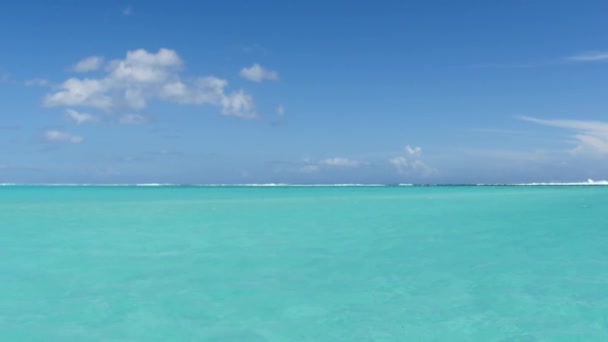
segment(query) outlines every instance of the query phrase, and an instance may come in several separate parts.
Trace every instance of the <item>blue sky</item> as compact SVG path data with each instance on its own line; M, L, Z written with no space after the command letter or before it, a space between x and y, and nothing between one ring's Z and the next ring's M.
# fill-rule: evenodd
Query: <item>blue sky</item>
M608 178L608 26L606 1L382 1L322 1L290 2L268 1L57 1L6 2L0 11L0 149L0 183L466 183L572 181Z

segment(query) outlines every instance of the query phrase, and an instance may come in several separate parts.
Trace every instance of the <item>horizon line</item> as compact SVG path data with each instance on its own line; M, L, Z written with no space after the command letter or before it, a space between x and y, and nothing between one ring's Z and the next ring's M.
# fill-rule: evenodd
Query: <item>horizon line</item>
M608 180L595 181L589 178L586 182L541 182L519 183L388 183L384 184L378 183L323 183L313 184L291 183L182 183L184 184L176 183L11 183L0 183L0 187L100 187L418 187L441 186L608 186Z

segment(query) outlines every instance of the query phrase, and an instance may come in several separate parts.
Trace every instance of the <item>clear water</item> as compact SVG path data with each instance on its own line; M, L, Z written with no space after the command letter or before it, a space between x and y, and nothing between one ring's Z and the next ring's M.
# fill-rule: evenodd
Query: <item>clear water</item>
M0 341L397 341L608 341L608 187L261 188L152 188L0 187Z

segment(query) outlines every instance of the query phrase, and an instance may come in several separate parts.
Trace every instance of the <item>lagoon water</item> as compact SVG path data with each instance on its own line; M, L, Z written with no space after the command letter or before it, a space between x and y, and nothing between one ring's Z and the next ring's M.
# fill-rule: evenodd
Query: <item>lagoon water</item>
M281 187L15 187L0 187L0 340L7 341L360 341L608 341L608 187L317 187L311 188Z

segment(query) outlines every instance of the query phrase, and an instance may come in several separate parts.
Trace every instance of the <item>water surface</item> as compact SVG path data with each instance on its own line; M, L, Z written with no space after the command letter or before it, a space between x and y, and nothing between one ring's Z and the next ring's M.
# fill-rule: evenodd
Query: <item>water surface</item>
M47 187L0 187L0 341L12 341L334 341L608 341L608 187L329 187L325 188Z

